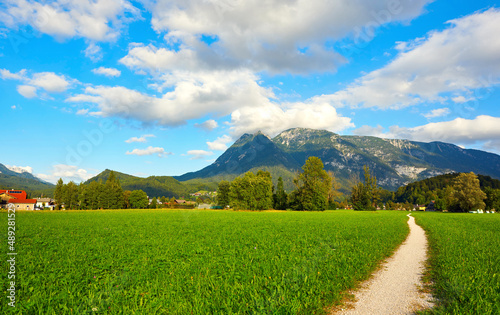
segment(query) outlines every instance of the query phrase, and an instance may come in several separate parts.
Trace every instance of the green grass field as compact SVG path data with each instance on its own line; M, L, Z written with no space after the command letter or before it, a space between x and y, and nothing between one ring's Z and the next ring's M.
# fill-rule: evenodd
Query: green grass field
M408 232L406 212L360 212L346 211L308 212L256 212L156 210L120 210L112 211L18 213L16 219L16 274L17 298L15 314L80 314L84 313L119 314L320 314L343 298L342 292L354 286L358 280L367 278L381 260L389 255L405 238ZM7 265L3 259L1 277L2 293L7 294ZM3 230L2 253L6 252L6 229ZM1 213L0 218L6 227L7 214ZM1 313L11 310L3 301Z
M427 312L434 314L500 314L500 214L458 214L436 213L414 213L416 220L428 233L431 250L431 271L430 275L434 283L433 288L436 295L440 300L440 304L434 310Z

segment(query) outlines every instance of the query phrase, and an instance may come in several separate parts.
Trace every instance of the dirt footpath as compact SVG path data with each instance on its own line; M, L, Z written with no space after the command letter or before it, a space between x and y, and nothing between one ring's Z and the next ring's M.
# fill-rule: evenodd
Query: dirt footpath
M375 273L371 279L361 285L361 289L353 293L356 299L356 303L349 303L345 306L345 310L340 310L332 314L360 314L364 315L385 314L413 314L415 311L433 307L432 298L429 294L421 293L418 289L422 287L421 278L425 269L424 264L426 259L427 241L424 230L419 226L415 224L415 220L412 216L408 215L409 219L408 223L410 227L410 231L409 235L393 256L389 258L379 271Z

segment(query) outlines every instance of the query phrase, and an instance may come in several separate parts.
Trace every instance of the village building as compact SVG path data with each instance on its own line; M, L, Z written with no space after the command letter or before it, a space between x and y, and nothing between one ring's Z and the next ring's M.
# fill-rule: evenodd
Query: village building
M14 204L16 210L31 210L29 211L35 210L35 206L38 201L35 199L27 199L27 193L22 190L0 190L0 207L6 208L8 204Z
M37 209L41 209L42 210L46 208L50 208L50 210L54 210L55 206L54 200L50 198L36 198L36 204L35 208Z

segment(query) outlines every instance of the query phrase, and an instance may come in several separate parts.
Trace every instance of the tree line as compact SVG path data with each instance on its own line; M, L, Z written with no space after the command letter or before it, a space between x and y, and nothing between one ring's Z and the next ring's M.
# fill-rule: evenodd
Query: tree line
M421 205L426 205L433 203L435 210L446 210L456 212L466 212L479 209L488 210L500 210L500 181L493 179L488 176L478 175L472 173L458 173L442 175L427 179L401 187L388 199L387 204L392 208L397 208L406 203Z
M146 208L149 206L149 200L147 194L141 190L123 190L114 172L112 171L104 184L101 180L97 181L93 181L88 184L81 183L78 185L71 181L65 185L62 179L58 180L54 193L54 199L58 209L64 205L65 209L79 209L83 210L106 209Z
M232 181L221 181L218 186L217 199L217 205L224 208L229 207L239 210L243 209L250 210L265 210L270 209L283 210L290 209L300 211L323 211L333 205L335 197L339 195L338 190L339 186L333 174L325 171L324 166L320 158L316 157L309 157L302 168L302 172L298 173L294 180L295 190L288 194L284 189L283 179L279 176L276 187L273 186L271 174L269 172L260 170L255 174L252 172L248 172Z

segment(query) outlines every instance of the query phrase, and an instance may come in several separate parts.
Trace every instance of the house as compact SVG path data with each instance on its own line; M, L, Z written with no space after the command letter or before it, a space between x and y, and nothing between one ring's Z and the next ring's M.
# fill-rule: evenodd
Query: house
M426 205L416 205L415 208L417 211L426 211Z
M34 199L27 199L27 192L20 190L0 190L0 203L2 208L6 208L8 204L14 204L16 210L35 210L35 206L38 200Z
M53 199L49 198L36 198L37 202L36 205L36 209L41 209L50 208L50 210L54 210L55 206Z
M436 211L435 205L435 201L433 199L426 208L425 211L430 211L432 212Z
M37 202L37 200L35 199L11 199L10 201L9 199L9 204L14 204L16 210L35 210L35 206Z

